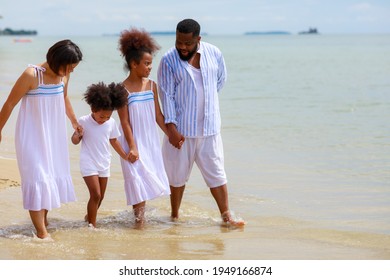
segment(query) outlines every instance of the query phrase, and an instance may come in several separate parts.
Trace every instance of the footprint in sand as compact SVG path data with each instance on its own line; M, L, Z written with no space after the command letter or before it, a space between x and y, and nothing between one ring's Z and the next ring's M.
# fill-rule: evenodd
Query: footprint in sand
M20 183L16 181L8 179L4 179L0 178L0 185L5 186L11 187L15 187L20 186Z

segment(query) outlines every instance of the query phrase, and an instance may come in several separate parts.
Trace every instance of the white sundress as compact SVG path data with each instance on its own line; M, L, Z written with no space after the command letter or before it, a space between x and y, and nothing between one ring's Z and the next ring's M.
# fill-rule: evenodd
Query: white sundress
M165 170L162 157L160 138L158 132L158 126L156 122L156 117L153 91L151 90L141 92L129 93L128 98L128 111L133 135L139 154L139 159L133 163L121 159L121 163L124 180L124 185L127 201L127 205L133 205L165 195L170 195L170 191L168 179ZM121 126L121 135L119 139L126 153L130 151Z
M15 130L15 145L18 165L21 178L21 185L23 196L23 205L24 209L36 211L44 209L49 210L60 207L62 203L72 202L76 200L70 171L70 167L66 121L66 114L64 98L64 84L62 81L58 84L44 84L43 75L45 68L33 65L29 65L29 67L34 67L38 80L38 86L35 90L30 90L22 99Z

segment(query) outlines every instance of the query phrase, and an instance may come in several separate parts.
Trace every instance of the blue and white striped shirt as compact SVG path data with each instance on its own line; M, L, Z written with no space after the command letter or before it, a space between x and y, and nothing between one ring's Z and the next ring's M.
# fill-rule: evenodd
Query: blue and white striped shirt
M200 53L200 67L203 81L205 102L204 115L203 135L198 135L197 124L197 116L198 108L195 82L192 71L188 62L181 60L175 47L171 48L162 58L157 72L158 78L159 95L161 100L163 112L165 117L165 123L174 123L177 127L178 131L186 137L199 137L215 135L219 133L221 128L221 119L219 107L218 93L222 88L226 80L227 75L226 68L223 56L220 50L213 45L201 41L198 53Z

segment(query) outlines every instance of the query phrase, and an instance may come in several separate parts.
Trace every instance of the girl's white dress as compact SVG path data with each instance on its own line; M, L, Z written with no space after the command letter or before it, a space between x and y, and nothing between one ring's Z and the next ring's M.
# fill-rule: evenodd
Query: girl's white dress
M163 163L160 139L158 131L158 126L156 122L156 117L153 91L150 89L149 91L129 93L128 98L128 111L133 135L139 154L139 159L133 163L121 159L121 164L124 178L126 198L127 198L127 205L133 205L162 196L170 194L169 184ZM126 153L130 151L122 129L119 139Z
M37 211L44 209L49 210L60 207L62 203L72 202L76 200L70 170L70 165L68 147L68 142L66 120L66 112L64 98L64 83L54 84L44 84L43 77L44 68L38 66L30 65L28 67L34 67L38 80L38 88L29 91L22 99L15 131L15 145L18 165L21 178L21 185L23 196L23 205L25 209Z

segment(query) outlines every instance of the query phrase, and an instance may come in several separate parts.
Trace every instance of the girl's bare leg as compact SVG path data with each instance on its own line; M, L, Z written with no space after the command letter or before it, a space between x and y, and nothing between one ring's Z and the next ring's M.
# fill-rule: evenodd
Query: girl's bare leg
M143 202L133 205L133 209L135 218L135 221L137 225L143 225L145 222L145 217L144 215L145 211L145 207L146 203L144 200Z

